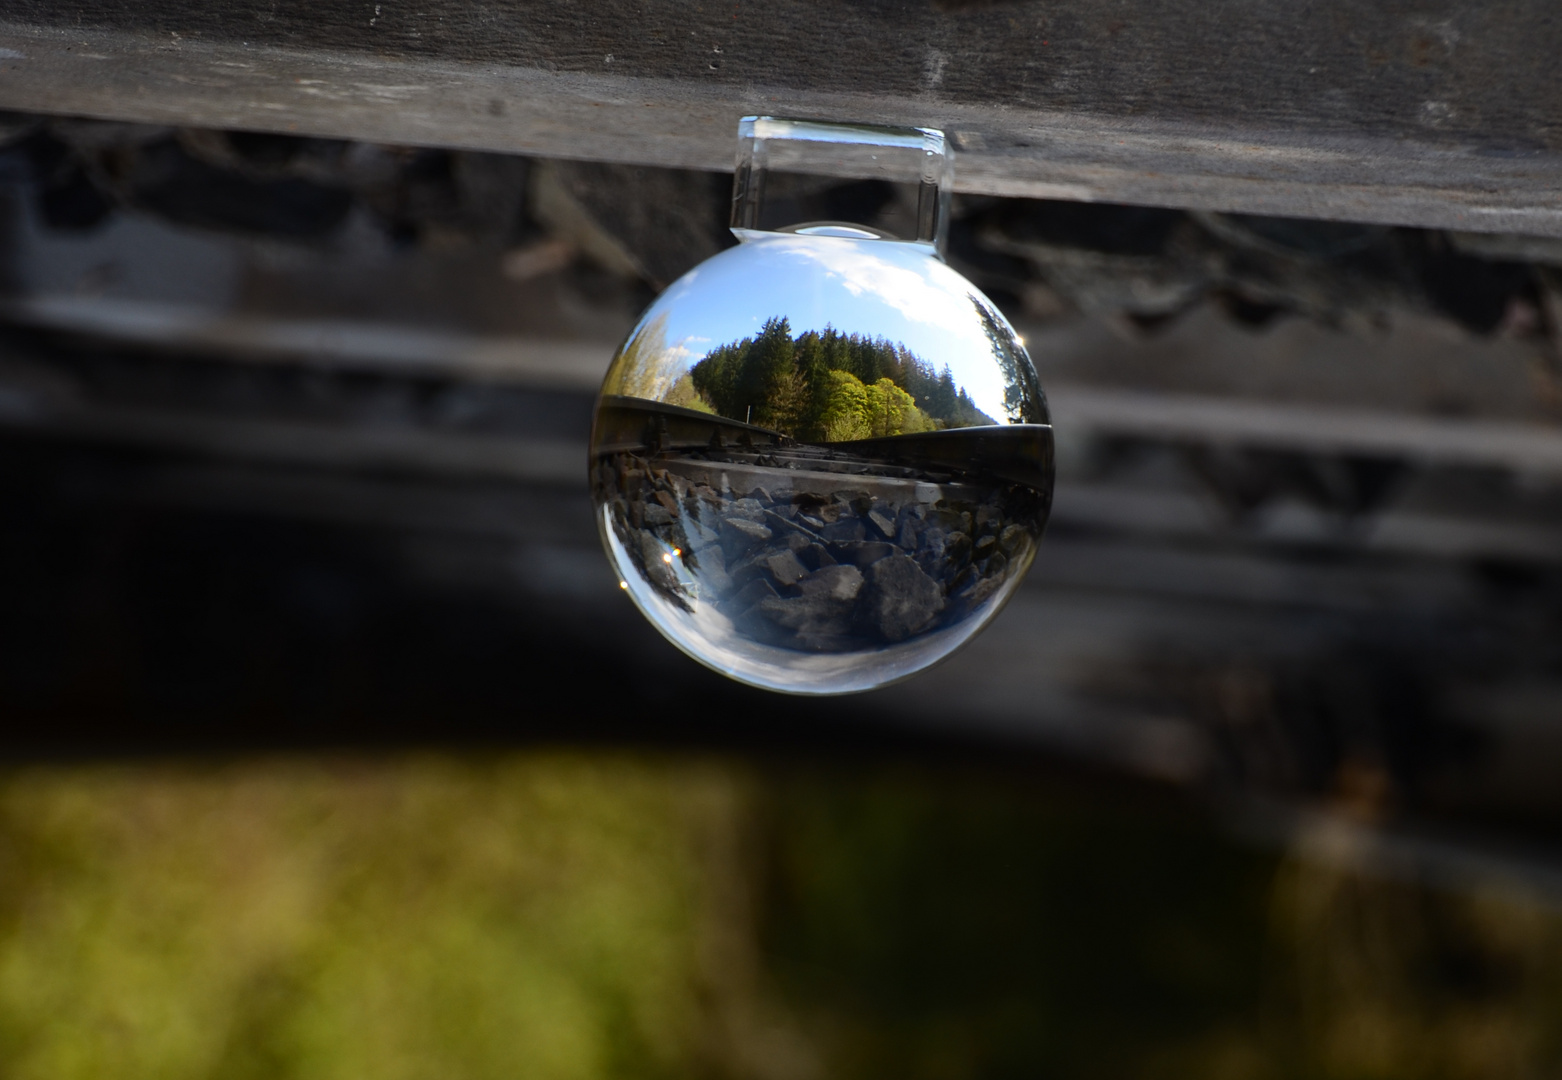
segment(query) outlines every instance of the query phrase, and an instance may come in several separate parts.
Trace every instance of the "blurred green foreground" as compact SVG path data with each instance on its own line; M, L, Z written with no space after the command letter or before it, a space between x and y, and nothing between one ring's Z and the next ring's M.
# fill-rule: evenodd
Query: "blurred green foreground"
M1533 897L1438 891L1231 844L1203 820L1165 804L960 769L775 767L708 759L518 753L497 758L285 759L228 764L35 767L0 776L0 1077L23 1078L643 1078L1391 1077L1557 1076L1562 1064L1562 917Z

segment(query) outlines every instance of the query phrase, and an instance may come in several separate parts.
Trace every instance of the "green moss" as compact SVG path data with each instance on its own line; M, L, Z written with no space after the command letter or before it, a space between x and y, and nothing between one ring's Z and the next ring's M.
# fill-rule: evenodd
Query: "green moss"
M550 759L483 765L411 760L376 767L280 764L218 770L100 769L22 774L5 785L0 801L8 875L0 956L0 1069L6 1077L414 1077L654 1077L680 1075L701 1039L699 948L704 878L698 837L731 794L727 778L693 768L676 777L627 762Z
M1191 811L1035 790L1035 785L948 770L755 771L736 764L605 755L525 754L483 759L275 760L216 766L101 766L20 770L0 778L0 1074L9 1080L486 1077L930 1080L1048 1076L1438 1078L1552 1075L1562 1063L1562 917L1530 896L1481 889L1454 893L1233 845Z

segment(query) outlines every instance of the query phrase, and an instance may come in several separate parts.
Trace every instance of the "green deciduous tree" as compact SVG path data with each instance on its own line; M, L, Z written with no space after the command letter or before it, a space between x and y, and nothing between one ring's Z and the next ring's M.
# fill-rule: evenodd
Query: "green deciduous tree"
M667 394L665 400L668 404L687 408L706 413L714 413L714 409L702 398L693 383L693 379L691 373L685 373L672 387Z
M870 437L872 433L869 422L867 388L850 371L834 370L825 373L822 383L824 388L823 403L819 418L819 440L827 442L848 441Z
M885 437L934 430L934 422L918 408L913 397L887 377L883 377L866 389L866 400L868 424L872 437Z

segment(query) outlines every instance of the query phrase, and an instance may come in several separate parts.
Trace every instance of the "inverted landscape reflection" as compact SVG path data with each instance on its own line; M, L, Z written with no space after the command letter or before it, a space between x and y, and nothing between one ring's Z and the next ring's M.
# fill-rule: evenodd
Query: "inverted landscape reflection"
M747 683L798 693L840 693L866 689L905 677L949 654L992 618L1028 568L1051 505L1052 437L1044 398L1020 339L991 302L923 245L869 237L796 232L759 235L691 270L650 307L615 359L604 383L593 435L592 483L605 545L630 596L662 632L696 659Z
M670 286L640 320L615 364L612 392L664 401L689 370L715 351L764 334L768 323L783 319L793 336L832 334L892 345L941 373L947 367L954 383L986 419L974 422L1046 422L1044 400L1019 338L991 302L963 277L919 244L855 237L776 233L762 234L703 263Z

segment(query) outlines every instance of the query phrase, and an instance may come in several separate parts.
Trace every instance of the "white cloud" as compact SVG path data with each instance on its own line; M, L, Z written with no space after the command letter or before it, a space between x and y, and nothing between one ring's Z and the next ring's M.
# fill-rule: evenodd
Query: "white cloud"
M941 262L916 250L887 249L881 241L843 244L839 238L819 238L816 243L797 242L811 238L794 238L780 250L786 256L815 263L854 296L868 296L897 311L904 318L956 333L969 332L973 323L973 309L965 280Z

